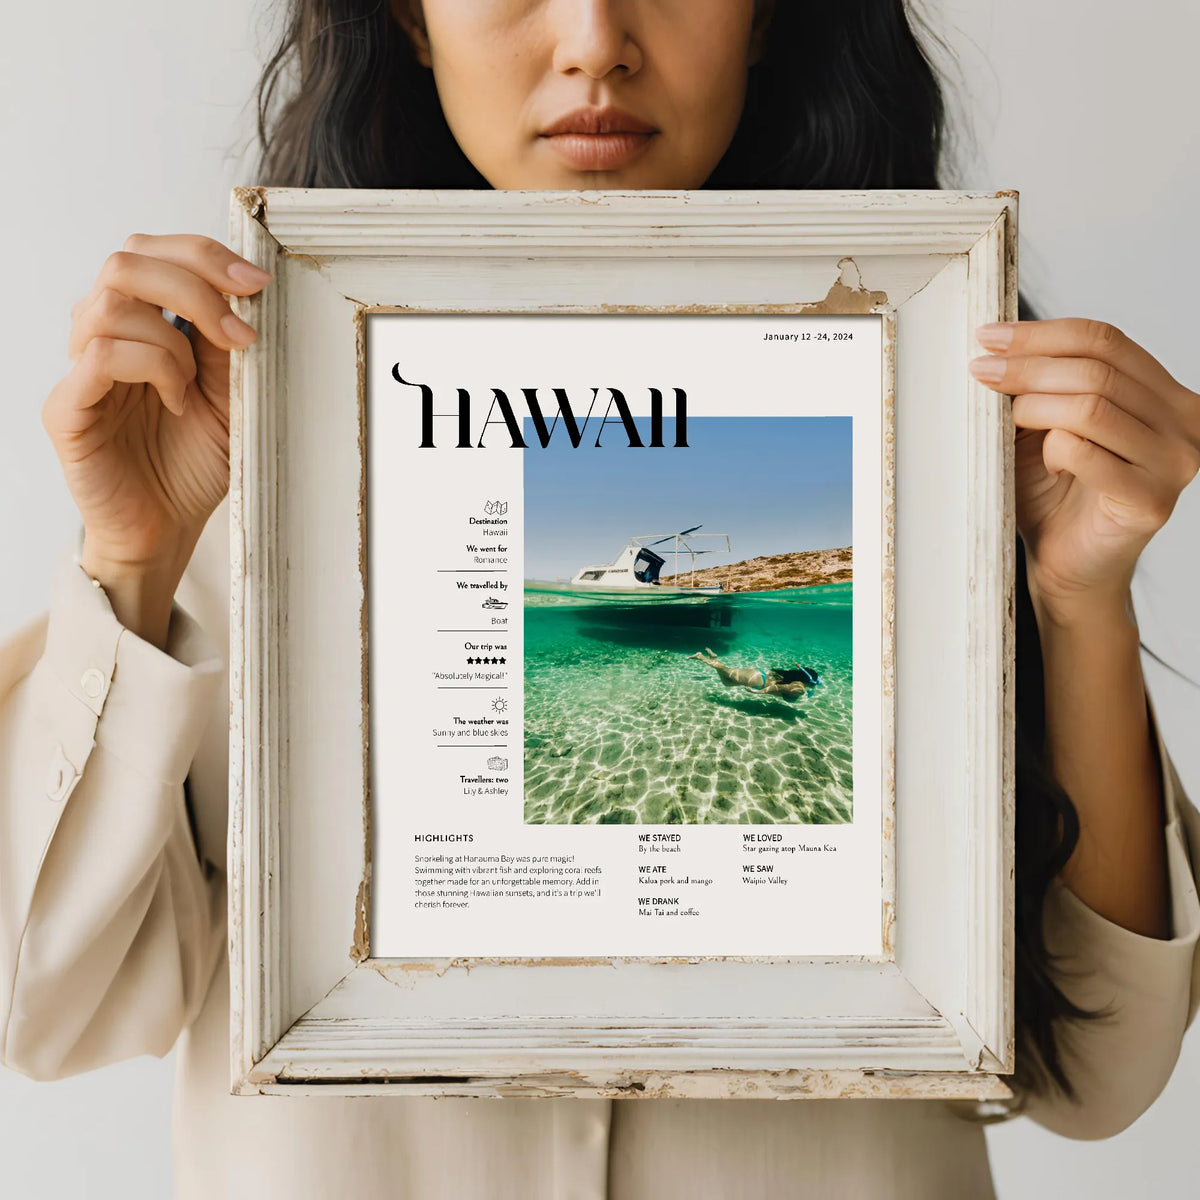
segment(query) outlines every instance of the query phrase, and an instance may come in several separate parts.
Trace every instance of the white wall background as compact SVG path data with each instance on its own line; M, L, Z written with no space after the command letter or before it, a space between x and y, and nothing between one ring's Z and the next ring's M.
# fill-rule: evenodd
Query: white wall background
M225 237L228 188L250 180L229 152L245 144L251 91L263 42L260 0L215 0L183 7L152 0L7 4L0 41L0 154L6 185L0 193L0 237L5 248L5 286L0 294L0 513L0 638L42 609L56 555L74 529L74 510L39 418L44 396L65 369L69 308L87 290L104 257L133 232L193 231ZM1022 191L1022 283L1047 315L1086 315L1113 321L1150 349L1188 386L1200 388L1195 292L1200 265L1195 199L1200 193L1200 135L1194 86L1200 15L1196 0L1052 0L924 0L959 59L961 110L972 127L977 149L963 156L958 186ZM160 1200L169 1193L170 1062L144 1059L55 1085L37 1085L0 1070L0 1153L7 1196L27 1200L120 1195L127 1200ZM1165 1095L1130 1131L1103 1143L1071 1143L1023 1121L996 1128L988 1135L999 1195L1005 1200L1087 1196L1096 1199L1193 1194L1195 1164L1189 1160L1200 1079L1200 1036L1192 1035ZM1143 557L1135 594L1145 642L1200 681L1200 486L1196 483ZM1190 794L1200 798L1200 694L1149 660L1145 665L1168 743Z
M970 94L978 151L962 172L963 185L1020 189L1022 283L1046 315L1085 315L1112 321L1149 349L1192 389L1200 391L1200 349L1193 279L1200 270L1200 237L1195 216L1195 196L1200 185L1200 126L1195 95L1195 47L1200 41L1200 5L1193 0L1150 0L1138 6L1111 0L941 0ZM988 1144L1001 1200L1089 1197L1098 1200L1196 1195L1194 1146L1200 1074L1200 1035L1193 1029L1169 1086L1152 1109L1124 1133L1104 1142L1070 1142L1025 1120L992 1128ZM1185 492L1172 519L1145 550L1134 586L1143 641L1198 682L1200 673L1200 479ZM1166 740L1189 795L1200 799L1200 693L1142 656Z

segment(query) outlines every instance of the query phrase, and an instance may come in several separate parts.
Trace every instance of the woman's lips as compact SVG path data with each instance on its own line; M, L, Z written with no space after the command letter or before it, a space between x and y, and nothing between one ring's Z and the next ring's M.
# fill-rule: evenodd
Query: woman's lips
M622 131L605 133L581 133L575 132L543 135L545 141L568 164L580 170L612 170L629 164L642 154L655 135L651 132Z
M641 118L614 105L580 107L561 116L542 131L541 135L549 145L565 162L579 170L610 170L627 165L642 153L657 132L656 128Z

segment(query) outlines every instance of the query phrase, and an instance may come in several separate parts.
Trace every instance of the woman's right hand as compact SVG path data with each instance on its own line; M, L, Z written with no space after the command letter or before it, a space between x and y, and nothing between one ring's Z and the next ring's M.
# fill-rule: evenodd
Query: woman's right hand
M49 394L41 415L86 528L80 565L104 586L121 622L162 646L174 591L206 522L229 488L229 351L253 343L257 333L233 314L226 295L251 296L272 278L213 239L189 235L134 235L105 262L89 294L73 308L69 350L74 366ZM163 308L193 323L191 340L164 318Z

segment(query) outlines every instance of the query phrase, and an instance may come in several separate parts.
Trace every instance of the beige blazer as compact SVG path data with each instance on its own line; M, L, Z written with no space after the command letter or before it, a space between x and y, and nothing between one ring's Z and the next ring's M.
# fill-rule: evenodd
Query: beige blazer
M179 1048L174 1126L177 1195L185 1200L247 1197L325 1200L341 1195L445 1200L676 1200L721 1197L973 1198L993 1196L982 1126L964 1117L964 1106L934 1101L459 1100L414 1098L249 1098L228 1096L228 976L225 922L228 510L224 504L210 521L179 591L165 654L124 629L66 547L46 613L0 645L0 1044L4 1064L37 1079L51 1080L133 1056ZM1115 1019L1062 1029L1066 1063L1083 1102L1032 1100L1027 1113L1046 1127L1074 1138L1099 1138L1121 1131L1151 1104L1168 1078L1200 995L1197 960L1200 911L1191 862L1200 862L1200 816L1187 800L1160 738L1169 819L1166 828L1174 927L1169 941L1147 938L1107 922L1056 882L1045 914L1048 945L1062 954L1061 986L1081 1006L1116 1005ZM198 862L182 796L186 776L196 814Z

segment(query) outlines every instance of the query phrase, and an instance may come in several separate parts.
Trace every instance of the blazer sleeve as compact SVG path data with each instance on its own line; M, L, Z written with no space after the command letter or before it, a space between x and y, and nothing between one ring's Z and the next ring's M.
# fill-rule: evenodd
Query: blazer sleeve
M1112 1015L1088 1020L1061 1019L1056 1030L1064 1067L1079 1095L1075 1102L1057 1093L1029 1095L1022 1111L1047 1128L1074 1139L1100 1139L1121 1132L1142 1114L1159 1095L1175 1067L1184 1033L1200 1005L1200 958L1197 954L1200 920L1195 869L1200 863L1200 814L1190 802L1164 744L1152 703L1148 702L1152 736L1156 739L1164 786L1166 847L1171 913L1170 937L1158 939L1138 934L1099 916L1058 879L1052 885L1045 907L1044 928L1047 950L1059 957L1052 968L1061 989L1075 1004L1088 1009L1110 1008Z
M225 665L197 623L177 605L173 608L165 653L120 625L105 595L67 552L57 568L49 610L0 645L0 1056L4 1064L38 1080L62 1077L143 1053L164 1055L199 1010L223 945L220 878L200 866L184 801L184 782L223 680Z

